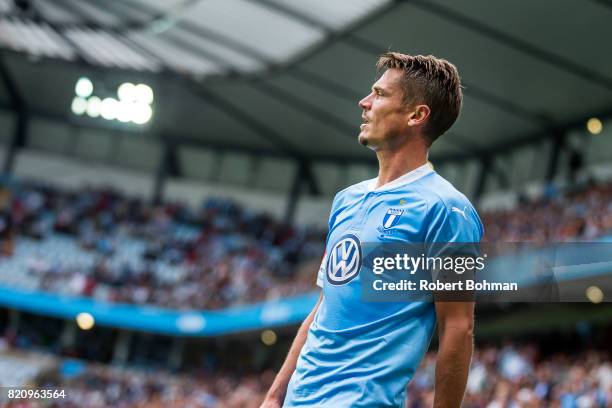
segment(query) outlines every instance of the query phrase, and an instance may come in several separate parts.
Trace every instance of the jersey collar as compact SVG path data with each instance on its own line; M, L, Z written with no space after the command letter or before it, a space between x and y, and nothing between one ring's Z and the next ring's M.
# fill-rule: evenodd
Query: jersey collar
M375 188L379 177L372 179L368 185L368 191L375 192L379 192L391 190L403 185L411 183L433 172L435 172L429 162L407 173L388 183L383 185L378 188Z

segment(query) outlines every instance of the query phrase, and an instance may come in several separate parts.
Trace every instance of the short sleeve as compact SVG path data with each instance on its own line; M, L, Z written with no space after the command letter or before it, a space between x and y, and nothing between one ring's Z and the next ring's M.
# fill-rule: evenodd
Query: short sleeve
M428 249L428 256L439 256L443 254L449 255L461 249L476 247L474 245L468 246L456 244L479 244L482 238L484 231L479 216L469 202L467 204L446 205L440 201L432 210L428 215L427 227L425 237L425 243Z
M433 208L428 217L427 228L425 238L425 243L449 243L480 242L483 234L483 228L479 217L474 208L470 205L466 205L448 206L441 203Z
M330 215L328 221L328 232L325 244L325 248L327 248L329 238L329 234L333 228L334 223L336 218L335 216L339 201L340 193L338 193L334 198L330 212ZM317 276L316 282L317 286L323 288L325 277L327 265L327 250L325 249L324 253Z
M324 279L326 272L327 259L327 255L325 251L322 259L320 267L318 271L316 283L319 287L323 288L324 283Z

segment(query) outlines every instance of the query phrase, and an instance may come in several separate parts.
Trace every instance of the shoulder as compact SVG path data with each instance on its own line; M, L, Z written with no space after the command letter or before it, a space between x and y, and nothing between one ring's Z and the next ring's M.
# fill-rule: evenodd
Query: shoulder
M357 183L347 187L337 193L334 198L333 202L332 207L336 207L353 200L362 197L368 190L375 179L369 179Z
M426 177L418 180L419 188L418 190L420 194L427 203L430 211L452 211L453 206L462 210L464 206L477 212L469 199L452 185L449 181L445 179L437 173L433 172Z
M330 230L335 223L338 216L348 208L355 204L358 200L362 199L364 195L368 190L373 180L369 179L352 185L338 192L334 198L331 207L328 226Z
M481 237L484 231L481 221L476 209L467 197L453 186L452 184L437 173L435 172L417 181L419 184L419 192L423 198L427 203L427 218L434 224L446 224L453 229L471 229L477 236Z

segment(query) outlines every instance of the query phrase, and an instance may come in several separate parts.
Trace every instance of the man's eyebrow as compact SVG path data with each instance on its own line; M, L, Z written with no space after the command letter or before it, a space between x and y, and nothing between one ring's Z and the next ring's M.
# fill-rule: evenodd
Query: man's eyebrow
M372 86L372 90L375 91L379 92L386 93L387 91L381 87L377 85L373 85L375 86Z

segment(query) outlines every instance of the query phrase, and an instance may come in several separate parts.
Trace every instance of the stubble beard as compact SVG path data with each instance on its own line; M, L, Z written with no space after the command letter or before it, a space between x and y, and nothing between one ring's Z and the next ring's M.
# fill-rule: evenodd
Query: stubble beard
M367 136L365 136L361 134L359 134L358 139L359 144L360 144L365 147L368 147L368 140Z
M358 137L358 141L360 144L361 145L370 149L377 152L378 148L376 145L372 145L372 142L369 137L362 134L361 133Z

